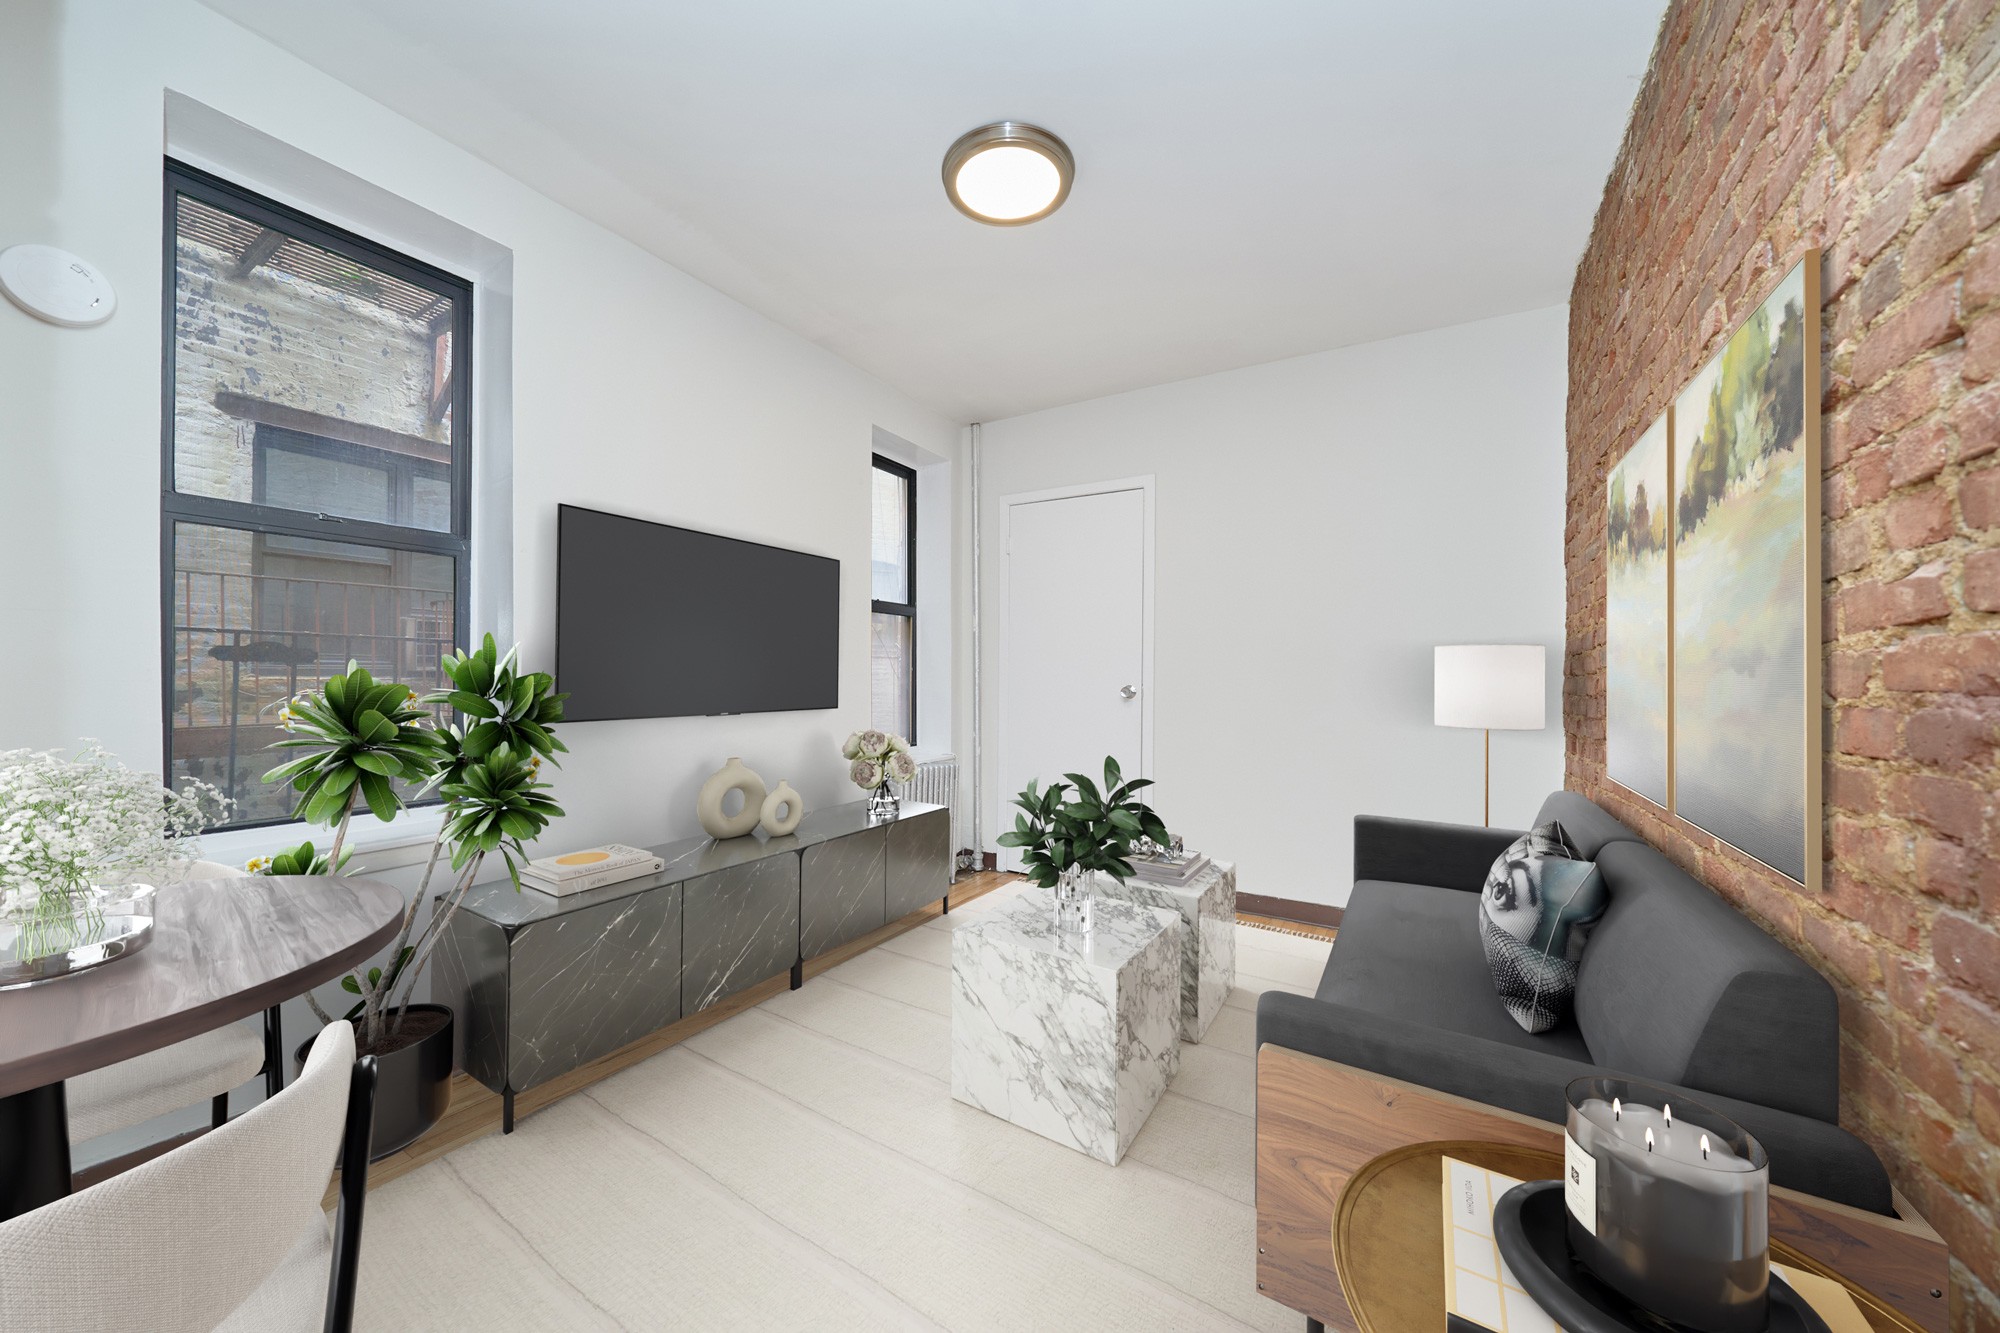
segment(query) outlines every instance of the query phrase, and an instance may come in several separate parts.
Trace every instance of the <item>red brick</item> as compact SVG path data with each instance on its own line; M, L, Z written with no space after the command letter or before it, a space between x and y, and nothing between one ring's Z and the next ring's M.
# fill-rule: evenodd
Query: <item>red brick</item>
M1915 882L1923 892L1955 906L1972 908L1979 900L1979 885L1993 877L1991 864L1959 844L1928 836L1919 836L1915 845Z
M1836 749L1841 753L1876 758L1892 758L1898 753L1898 713L1886 708L1850 708L1838 710L1835 725Z
M1936 1023L1939 1031L1961 1049L1988 1066L2000 1068L2000 1013L1972 996L1956 990L1946 989L1939 992Z
M1947 423L1957 438L1956 457L1962 462L2000 450L2000 383L1966 395L1949 413ZM1990 506L1990 502L1983 501L1982 515L2000 514L2000 508ZM1982 474L1987 485L1995 485L1995 473ZM1992 526L1995 520L1988 517L1974 526ZM1964 505L1964 490L1962 485L1960 502Z
M1938 283L1868 333L1857 346L1852 363L1851 377L1857 386L1866 387L1891 370L1908 363L1919 353L1959 335L1956 279Z
M1966 843L1977 843L1983 835L1988 805L1988 795L1976 784L1959 779L1919 773L1898 778L1892 785L1891 807L1898 813Z
M1960 513L1967 527L1974 529L1982 529L2000 525L2000 468L1988 468L1963 479L1959 488ZM2000 399L1996 399L1996 406L2000 406Z
M1934 191L1966 179L1979 169L1985 156L2000 144L2000 79L1989 78L1984 86L1946 120L1925 154L1925 174L1928 185Z
M1961 366L1961 375L1968 383L1984 383L2000 376L2000 320L1988 319L1977 323L1966 334L1964 359Z
M1977 695L2000 694L2000 634L1986 632L1956 635L1933 634L1911 639L1884 653L1882 661L1883 684L1887 690L1907 692L1942 692Z
M1990 759L1993 746L1993 721L1987 714L1964 707L1938 707L1918 710L1907 717L1905 747L1910 758L1936 767L1945 768Z
M1878 654L1864 651L1834 652L1828 658L1825 676L1828 692L1839 698L1848 699L1857 698L1865 694L1878 659Z
M1973 233L1973 205L1970 189L1954 190L1932 217L1923 224L1904 246L1902 272L1904 281L1913 286L1919 284L1958 257L1971 240Z
M1872 813L1880 807L1879 783L1873 772L1863 767L1842 765L1832 768L1827 775L1825 786L1827 802L1835 808L1862 813Z
M1830 845L1834 856L1842 864L1884 885L1899 883L1909 872L1909 837L1895 828L1865 825L1848 818L1836 818L1831 824ZM1860 911L1851 913L1838 906L1834 909L1860 919L1869 919L1867 903L1881 896L1872 890L1866 893Z
M1916 184L1906 177L1898 180L1865 214L1856 232L1855 241L1859 259L1873 260L1907 225L1916 197Z
M1856 927L1823 921L1810 915L1802 915L1799 920L1806 941L1826 962L1828 966L1850 985L1872 991L1880 982L1880 963L1877 951Z
M1949 457L1949 439L1943 423L1934 423L1905 432L1892 448L1890 477L1892 486L1903 487L1933 478L1942 471Z
M1970 1101L1968 1079L1954 1052L1928 1033L1910 1032L1900 1039L1895 1064L1906 1079L1931 1098L1949 1115L1963 1117L1968 1110Z
M1986 550L1969 555L1964 562L1963 597L1968 609L1987 612L2000 611L2000 550Z
M1948 977L1969 988L1988 1003L2000 1003L2000 934L1990 925L1955 913L1945 912L1938 915L1932 926L1933 955L1941 971Z
M1859 569L1868 564L1871 557L1868 525L1864 518L1857 517L1838 523L1829 523L1825 530L1823 557L1823 572L1826 577L1833 577Z
M2000 297L2000 239L1994 239L1973 248L1967 255L1961 299L1963 309L1967 311L1979 310Z
M1943 540L1953 532L1953 523L1949 497L1941 491L1931 488L1919 493L1900 498L1890 505L1885 518L1885 531L1891 546L1897 549L1910 549L1929 545Z

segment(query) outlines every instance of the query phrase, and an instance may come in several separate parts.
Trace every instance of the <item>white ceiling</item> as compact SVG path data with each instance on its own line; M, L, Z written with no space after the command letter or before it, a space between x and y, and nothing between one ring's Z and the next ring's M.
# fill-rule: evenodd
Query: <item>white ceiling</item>
M321 0L203 0L288 50L958 420L989 420L1174 379L1563 302L1665 7L1662 0L766 0L348 0L334 12ZM967 128L998 118L1029 120L1064 136L1078 160L1074 193L1054 217L1020 229L983 227L954 211L940 187L941 154Z

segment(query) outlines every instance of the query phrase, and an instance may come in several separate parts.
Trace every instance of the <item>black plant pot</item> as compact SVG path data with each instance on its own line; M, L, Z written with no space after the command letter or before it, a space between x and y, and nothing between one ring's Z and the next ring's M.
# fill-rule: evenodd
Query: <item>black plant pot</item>
M416 1141L442 1118L449 1104L449 1088L453 1067L453 1010L443 1005L418 1004L407 1007L410 1014L442 1014L445 1021L435 1031L400 1049L376 1056L378 1068L370 1159L376 1162ZM301 1068L313 1041L309 1039L295 1050L295 1068Z

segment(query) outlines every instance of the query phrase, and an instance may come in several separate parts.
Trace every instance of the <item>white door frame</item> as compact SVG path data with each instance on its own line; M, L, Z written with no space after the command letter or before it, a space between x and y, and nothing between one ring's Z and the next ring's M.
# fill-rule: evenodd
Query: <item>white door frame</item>
M1012 829L1013 792L1001 791L1007 771L1005 759L1009 733L1006 675L1011 634L1011 511L1014 506L1134 490L1141 492L1143 521L1141 633L1141 756L1128 776L1153 777L1154 743L1155 509L1155 475L1146 475L1005 495L1000 498L1004 546L1000 569L999 606L1001 610L994 673L996 733L994 749L995 783L993 837ZM1012 848L997 848L996 866L1004 870L1018 867L1018 857Z

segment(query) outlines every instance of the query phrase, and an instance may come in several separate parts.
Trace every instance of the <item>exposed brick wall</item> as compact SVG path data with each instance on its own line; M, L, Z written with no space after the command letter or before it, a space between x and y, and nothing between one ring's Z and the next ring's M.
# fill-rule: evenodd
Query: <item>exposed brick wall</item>
M1677 0L1670 7L1571 294L1565 748L1568 785L1599 799L1826 973L1841 994L1844 1123L1879 1149L1897 1184L1953 1247L1953 1327L2000 1331L2000 766L2000 156L2000 6L1993 0L1835 0L1825 3ZM1822 246L1826 727L1825 889L1814 896L1610 785L1604 778L1605 483L1608 469L1801 254Z

